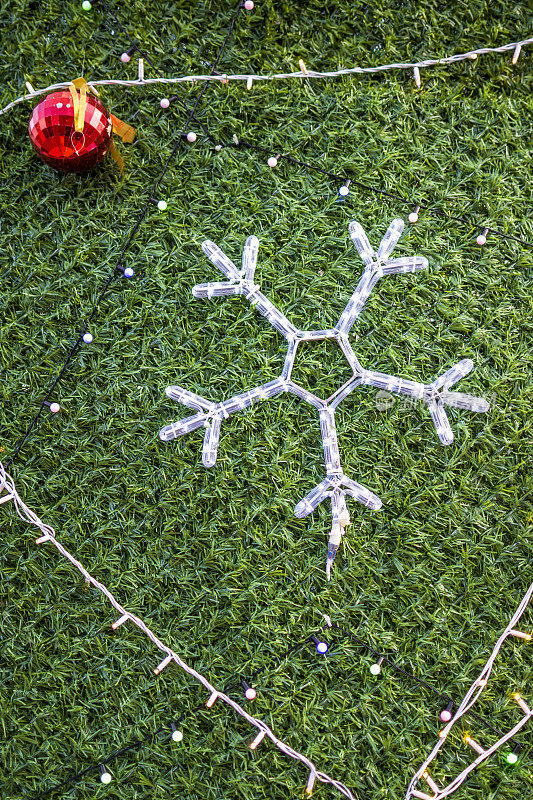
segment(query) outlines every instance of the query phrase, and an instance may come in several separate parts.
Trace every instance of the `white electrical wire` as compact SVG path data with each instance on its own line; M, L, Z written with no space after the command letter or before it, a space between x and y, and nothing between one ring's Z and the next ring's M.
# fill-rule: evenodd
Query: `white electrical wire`
M533 37L518 42L510 43L497 47L485 47L439 59L429 59L421 62L403 63L395 63L373 67L357 67L347 68L335 71L319 72L309 69L301 62L305 68L297 72L258 75L252 74L192 75L173 78L166 78L162 77L145 79L144 76L134 80L108 79L90 81L89 85L117 85L134 87L155 84L170 84L174 83L214 81L225 84L231 81L245 81L250 89L253 81L269 81L291 79L332 78L355 74L371 74L394 69L412 70L436 66L442 66L468 59L474 59L481 55L489 53L503 53L512 49L514 53L520 53L522 48L533 43ZM53 84L43 89L35 90L16 99L0 110L0 115L5 113L19 103L46 93L61 89L68 88L70 81ZM140 69L139 75L143 74Z
M203 685L208 690L210 697L210 705L218 699L225 703L261 733L269 738L280 751L294 759L302 762L309 769L310 777L331 785L349 800L357 800L351 791L342 783L319 771L311 760L279 739L264 722L250 715L236 702L223 692L218 690L203 676L181 659L179 655L161 641L140 618L125 609L108 589L91 575L74 556L70 554L56 538L54 529L43 522L21 499L15 487L13 479L7 472L0 461L0 503L13 499L17 514L23 520L39 528L44 536L36 540L38 544L49 542L80 571L87 583L92 585L106 596L111 604L119 614L121 623L127 618L148 636L155 646L165 653L165 658L156 669L160 671L172 661ZM5 488L7 495L1 496Z
M474 704L487 684L493 665L502 645L527 607L533 595L533 584L531 584L505 629L497 641L489 658L480 674L465 695L454 716L439 734L439 739L430 754L415 774L409 784L405 800L410 800L413 796L413 789L443 746L451 730L456 723ZM490 747L485 750L446 787L441 789L435 794L432 800L439 800L452 794L464 781L470 772L494 753L500 746L513 737L533 716L533 709L529 713L525 713L521 720L506 734Z
M206 678L184 662L176 653L156 636L141 619L125 609L105 586L94 578L56 539L54 529L41 521L37 515L22 501L15 487L13 479L6 472L4 466L0 462L0 505L12 499L18 516L39 528L43 535L36 543L49 542L80 571L87 583L92 585L105 595L120 616L115 625L131 620L166 656L154 671L158 674L172 661L202 684L210 694L208 708L219 698L259 731L257 742L267 736L281 752L305 764L309 771L308 787L315 779L330 784L350 800L357 800L351 791L343 784L318 770L313 762L276 737L272 730L262 721L249 715L240 705L224 693L216 689ZM501 646L524 612L533 595L532 583L496 644L485 666L466 694L452 719L441 732L433 750L413 777L407 789L406 800L412 799L415 786L443 746L453 726L472 706L478 698L486 685ZM450 795L460 787L470 772L489 757L503 744L514 737L533 716L533 709L529 709L518 723L495 743L484 751L446 787L435 792L431 800L440 800ZM2 495L4 488L8 494Z

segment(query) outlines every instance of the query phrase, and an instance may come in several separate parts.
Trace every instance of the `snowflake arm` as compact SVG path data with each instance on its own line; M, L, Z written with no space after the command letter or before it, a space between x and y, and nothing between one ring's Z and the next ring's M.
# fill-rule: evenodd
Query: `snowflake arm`
M341 483L345 488L345 493L349 495L368 508L372 510L380 510L382 507L382 503L381 499L367 488L347 476L343 474L341 478Z
M350 223L349 228L350 235L356 248L365 264L365 270L356 288L335 327L340 333L347 334L358 317L379 278L385 275L418 271L427 268L428 262L426 258L419 256L389 259L390 254L398 242L404 227L404 221L396 218L389 227L380 244L377 252L372 248L364 231L360 224L354 221Z
M238 295L242 293L239 286L236 286L230 283L220 282L207 282L209 283L200 284L193 287L192 292L196 298L207 299L211 299L214 297Z
M253 281L257 263L259 244L257 237L253 235L247 238L243 251L242 266L242 271L244 274L245 281Z
M379 510L382 505L381 500L367 488L356 482L344 474L340 461L340 457L335 420L334 409L330 404L319 410L320 424L327 478L311 490L295 507L294 512L296 517L304 517L311 513L325 498L330 498L331 502L332 526L328 542L326 565L327 580L330 580L332 566L346 526L350 524L350 519L345 499L346 493L372 510Z
M160 432L160 438L164 441L170 441L195 430L200 427L204 426L205 422L209 415L205 413L199 413L194 415L187 417L163 427Z
M357 376L347 382L329 398L328 403L329 408L335 410L346 397L353 391L361 385L361 378Z
M286 383L287 391L312 405L319 410L319 411L325 407L325 401L315 395L299 385L289 380Z
M200 298L209 298L217 296L243 295L270 323L275 328L289 341L297 336L298 330L285 316L265 295L260 292L260 287L254 283L253 279L255 274L259 243L257 237L251 235L246 241L242 258L243 267L240 271L218 246L209 240L202 242L203 253L229 278L229 283L214 282L196 285L192 291L194 296Z
M198 411L214 411L216 404L190 391L179 386L170 386L166 388L165 392L168 397L177 401L188 407Z
M367 270L363 275L344 310L335 327L340 333L347 334L355 322L362 310L375 285L376 285L380 277L376 271Z
M489 405L485 399L458 392L449 392L448 388L466 376L473 369L473 361L469 359L463 359L430 384L424 384L374 371L363 370L361 377L361 385L371 385L382 390L407 395L426 402L440 441L447 446L452 443L454 437L444 407L446 405L477 412L485 412L489 409Z
M405 222L400 218L396 218L390 224L378 248L377 255L377 261L386 261L394 249L400 238L404 229Z
M334 411L327 407L319 410L320 425L326 471L327 476L338 475L342 474L342 469L340 461L340 457Z
M206 428L202 451L202 461L205 467L213 467L216 462L222 420L227 418L234 412L243 410L257 401L269 399L287 390L287 386L284 380L278 378L265 384L230 398L220 403L213 403L178 386L167 387L166 395L191 408L201 409L201 413L190 416L166 426L161 429L159 436L164 441L170 441L203 426Z

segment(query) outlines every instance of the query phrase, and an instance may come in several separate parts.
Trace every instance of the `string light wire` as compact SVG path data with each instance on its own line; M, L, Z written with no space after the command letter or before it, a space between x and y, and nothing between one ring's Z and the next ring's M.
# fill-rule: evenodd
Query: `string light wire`
M197 82L218 82L224 84L233 81L242 81L251 86L250 81L271 81L295 79L313 79L334 78L358 74L372 74L392 70L407 70L412 71L430 67L450 65L464 60L477 58L477 56L492 53L504 53L511 50L515 53L518 47L522 48L533 43L533 37L517 42L510 43L497 47L483 47L472 51L438 59L430 59L418 62L385 64L373 67L355 67L326 72L314 71L306 67L304 71L270 74L214 74L213 71L207 75L199 74L175 77L139 78L135 80L117 79L105 79L90 81L91 85L99 86L112 85L135 87L157 84L175 84ZM62 82L37 90L30 94L25 94L11 102L0 110L0 115L5 113L16 105L41 94L67 87L70 82Z
M408 787L405 800L416 797L415 786L444 745L455 724L470 710L485 688L491 673L494 662L503 644L510 635L516 623L524 613L533 595L533 584L531 584L514 613L510 621L498 639L488 660L480 673L467 692L452 718L440 732L439 737L433 749L411 780ZM439 800L448 796L458 789L473 770L490 756L505 743L513 738L533 716L533 710L528 709L514 727L490 747L479 752L478 757L472 762L444 788L440 789L433 800Z
M106 586L91 575L85 568L56 538L54 529L41 521L39 517L26 505L17 492L12 478L5 470L4 466L0 463L0 495L5 488L13 501L16 512L21 519L39 528L43 535L36 540L37 544L51 543L83 576L87 584L92 585L103 594L118 613L120 618L124 616L145 634L155 646L165 654L164 662L166 667L172 661L202 685L209 693L208 703L212 705L216 701L221 701L230 707L253 727L264 734L284 754L304 764L312 775L321 782L329 784L350 800L356 800L355 795L342 783L317 769L316 765L308 758L277 737L270 727L264 722L250 715L243 707L224 692L218 689L204 676L189 665L171 648L162 642L159 638L146 624L142 619L125 609Z
M237 142L228 142L224 146L230 148L243 148L264 153L271 153L276 150L276 161L283 160L300 167L323 174L344 185L348 180L351 185L357 186L378 196L382 196L394 201L415 206L418 220L418 211L423 210L451 221L456 221L468 226L474 227L504 239L517 242L528 247L533 247L533 242L506 233L496 228L486 227L471 221L467 218L451 214L432 205L416 205L414 200L365 183L352 177L341 175L309 163L305 162L290 155L279 152L275 146L268 148L242 139Z
M147 214L152 205L152 201L181 144L191 120L210 82L205 81L202 86L190 111L181 134L178 138L159 175L152 187L150 194L130 231L114 269L107 279L78 335L70 349L57 375L54 379L24 433L16 445L13 453L7 460L6 464L11 464L18 454L38 421L42 413L71 361L84 339L88 326L97 313L100 304L112 283L122 268L124 257ZM214 72L226 47L243 6L240 2L234 13L223 41L220 46L212 66L212 72Z
M129 41L131 45L130 51L139 53L142 58L157 74L161 78L165 77L163 74L150 58L144 49L141 49L138 44L130 35L128 31L112 8L103 0L98 0L99 5L113 18L116 27L121 30L124 35ZM190 118L201 127L207 137L211 142L215 141L206 124L202 121L193 113ZM188 115L189 109L184 101L177 95L174 99Z
M250 715L226 694L215 689L206 678L182 661L178 654L162 643L141 619L125 610L106 587L91 576L80 563L56 540L54 530L39 519L23 502L15 489L13 481L0 463L0 494L5 488L9 494L0 497L0 503L13 499L18 515L40 529L43 534L37 541L41 543L50 542L84 575L86 581L102 592L121 615L119 619L133 621L166 656L158 667L163 670L172 660L210 691L213 702L219 698L260 731L258 736L266 736L285 754L305 764L309 768L308 790L316 780L333 785L344 796L355 799L350 790L341 783L318 771L311 761L277 738L266 724ZM269 75L218 75L215 70L242 7L240 3L210 74L166 79L149 58L131 38L112 10L104 1L100 0L101 4L114 18L133 46L158 74L158 78L145 79L140 67L137 81L113 80L92 81L92 85L111 85L138 86L159 83L204 82L191 111L179 97L173 98L189 114L181 139L192 118L201 126L210 141L214 141L206 125L197 118L194 113L210 81L244 80L250 89L254 80L261 81L295 78L326 78L354 74L369 74L392 69L414 69L416 74L420 68L450 64L487 53L502 53L513 48L515 65L522 47L532 43L532 38L494 48L484 48L449 57L408 64L399 63L365 68L358 67L330 72L316 72L308 69L300 62L301 72ZM115 271L107 280L84 327L33 420L10 460L16 456L37 420L81 341L104 295L116 276ZM533 714L533 710L529 710L514 728L491 747L486 750L437 797L443 798L459 787L472 769L492 754L501 744L512 739ZM467 712L482 719L469 710L486 684L486 679L481 677L471 687L445 731L449 731L456 721ZM533 591L532 585L507 628L498 641L481 675L490 675L492 664L503 642L527 605ZM27 99L68 86L68 81L37 90L31 89L31 93L18 98L0 110L0 115ZM123 258L147 212L151 198L141 212L120 254L115 270L121 268ZM408 789L407 798L412 797L412 788L443 745L447 734L439 739L425 763L417 772ZM345 178L279 153L278 158L284 158L298 165L317 170L339 180ZM179 139L152 189L152 196L159 186L180 143ZM434 687L404 671L385 656L380 656L380 663L384 661L397 670L435 691ZM374 188L352 179L355 184L396 200L406 201L405 199ZM531 243L487 227L486 231L531 246ZM258 150L267 149L250 143L243 142L235 144ZM464 222L469 221L433 209L436 213ZM165 728L159 728L139 742L144 743ZM117 752L124 752L140 744L136 742ZM79 778L95 768L90 767L78 774ZM335 625L352 638L352 634ZM101 763L107 763L115 754ZM359 640L364 647L372 648ZM289 652L302 644L290 648Z
M163 670L173 661L206 688L209 693L208 707L220 699L259 731L254 743L268 737L281 752L303 763L309 770L309 777L330 784L346 797L356 800L354 796L345 785L318 770L314 763L278 738L264 722L249 714L227 694L242 682L235 678L228 682L224 691L217 690L206 678L184 662L173 650L162 642L140 618L127 611L107 588L93 577L83 566L56 538L54 529L41 521L37 515L24 503L17 491L13 480L0 462L0 504L13 500L17 516L40 529L42 536L35 541L39 544L50 543L81 572L87 584L92 585L104 595L119 614L118 620L121 625L128 621L136 625L166 657L156 669ZM325 617L327 624L321 630L337 630L378 658L378 663L387 665L397 672L429 690L445 702L453 703L457 707L457 711L440 736L435 748L417 772L410 783L406 799L417 796L414 786L443 745L446 737L456 721L467 713L497 734L500 738L494 745L486 750L437 797L444 798L461 785L471 771L503 744L509 741L520 747L519 743L514 741L516 735L533 715L533 710L528 710L520 721L508 733L503 734L488 721L470 709L486 684L497 654L507 636L516 636L515 625L527 606L533 594L532 583L497 643L487 663L462 702L458 704L426 681L406 671L388 655L378 653L375 648L357 637L345 628ZM166 729L160 727L143 738L127 745L94 765L88 767L51 788L39 793L33 800L37 800L49 793L70 783L75 782L121 755L146 743ZM278 663L316 638L310 635L304 640L293 645L275 659ZM176 721L180 722L188 715L205 710L205 703L182 714ZM249 680L254 680L269 667L265 665L250 675ZM529 641L528 634L522 634L519 638ZM115 622L111 627L117 629Z

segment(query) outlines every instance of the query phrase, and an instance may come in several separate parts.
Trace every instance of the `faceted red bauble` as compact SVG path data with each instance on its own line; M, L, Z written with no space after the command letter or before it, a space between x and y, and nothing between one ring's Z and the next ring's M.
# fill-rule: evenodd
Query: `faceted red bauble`
M112 122L109 114L101 102L91 95L87 93L83 131L76 131L72 95L67 89L49 95L34 108L29 124L29 133L32 144L36 152L43 161L58 171L79 173L89 170L102 160L110 148L112 137Z

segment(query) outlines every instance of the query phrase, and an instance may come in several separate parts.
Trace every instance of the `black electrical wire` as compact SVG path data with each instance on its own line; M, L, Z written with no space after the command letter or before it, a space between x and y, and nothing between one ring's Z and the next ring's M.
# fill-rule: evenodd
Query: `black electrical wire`
M399 665L392 659L391 654L381 653L373 646L361 639L344 627L335 623L321 627L317 632L296 643L279 655L271 659L268 663L249 675L247 679L250 683L268 669L280 665L288 656L312 643L318 634L323 634L328 631L336 630L367 651L400 675L425 688L444 703L451 704L457 708L460 704L446 693L442 693L435 687L423 679L416 676ZM89 774L98 772L100 766L109 764L131 751L137 750L154 739L159 734L170 731L170 725L164 725L149 732L143 737L131 742L101 759L97 764L93 764L74 774L69 776L57 784L34 795L30 800L40 800L52 793L72 784L77 783ZM488 720L470 709L467 714L481 724L501 738L504 734ZM178 724L188 717L206 710L205 702L184 712L176 718L172 719L173 724ZM226 693L240 686L243 679L238 675L234 675L226 684L224 691ZM524 746L513 737L508 740L510 745L514 745L516 751ZM333 652L338 639L328 650L329 653Z
M153 185L147 200L130 232L125 244L120 252L118 260L113 271L105 283L92 309L68 354L58 374L52 382L37 411L27 427L25 432L18 442L12 455L6 459L6 465L12 464L35 426L54 391L79 347L87 330L88 325L98 311L98 307L121 268L125 256L151 205L156 192L178 150L190 122L207 88L209 81L205 81L190 111L180 136L173 148L159 176ZM213 74L224 51L243 6L241 1L235 11L224 39L218 51L210 74Z

